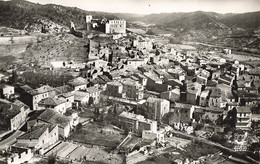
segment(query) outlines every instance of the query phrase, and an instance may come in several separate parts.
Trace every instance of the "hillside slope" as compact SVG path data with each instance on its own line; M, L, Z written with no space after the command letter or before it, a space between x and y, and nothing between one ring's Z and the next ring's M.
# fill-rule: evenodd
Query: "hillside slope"
M0 24L3 26L10 27L18 29L24 29L30 31L36 31L41 29L42 25L53 26L53 28L64 28L70 26L70 21L73 21L77 28L84 28L85 24L85 14L89 14L93 15L98 18L102 18L105 17L109 19L116 17L111 14L100 12L88 12L77 8L60 6L60 5L49 4L45 5L37 4L29 2L22 0L13 0L11 1L0 1Z

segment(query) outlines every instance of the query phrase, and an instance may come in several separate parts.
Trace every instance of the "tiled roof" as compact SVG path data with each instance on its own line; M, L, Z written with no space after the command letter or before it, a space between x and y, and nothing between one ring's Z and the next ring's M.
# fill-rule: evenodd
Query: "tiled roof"
M21 136L17 138L20 139L39 139L47 129L50 131L54 128L55 128L56 125L40 124L36 124L36 125L31 128L33 129L31 129L27 132Z
M74 93L73 92L67 92L69 93L64 93L60 96L67 98L68 97L74 96Z
M53 98L49 97L44 99L43 99L37 104L44 105L50 105L54 106L59 105L66 102L66 99L62 98Z
M94 85L97 84L106 84L106 82L100 78L98 77L94 79L89 80L91 81L89 82Z
M190 104L179 103L175 102L175 107L178 108L191 108L193 106Z
M214 88L211 93L210 96L210 97L214 98L218 98L221 97L221 90L218 88Z
M145 72L144 75L148 78L152 79L154 81L162 81L162 79L161 79L154 73L150 71L151 72Z
M51 109L46 109L38 118L38 119L43 121L47 123L54 124L52 125L58 124L58 126L63 128L67 126L70 123L71 119L71 118L58 113Z
M30 86L26 85L21 86L19 87L21 88L25 91L28 91L33 90Z
M79 91L75 91L74 94L74 99L80 101L87 96L89 96L89 93L87 92Z
M123 111L119 116L120 117L129 118L127 119L137 120L141 122L145 122L150 123L155 122L155 121L148 119L147 120L144 116L140 115L136 115L136 114Z
M43 86L33 90L28 91L28 93L32 95L36 95L49 92L54 90L55 89L47 85L45 85Z
M238 107L236 107L237 113L251 113L251 108L250 107L240 106Z
M129 85L133 86L136 85L136 81L130 78L124 78L126 79L122 79L122 81L121 81L123 85Z
M208 90L204 90L203 92L202 90L200 97L207 97L208 96L210 91Z
M36 110L32 111L32 112L28 114L29 120L28 121L32 120L36 120L37 118L38 116L39 118L39 114L40 115L46 110Z
M109 85L119 86L122 86L123 84L117 81L113 81L111 82L106 83Z
M152 103L157 102L161 102L165 100L165 99L158 98L154 97L149 97L147 100L147 102L151 102ZM168 101L167 99L166 101Z
M64 86L56 87L55 89L58 93L59 94L67 93L73 91L73 90L70 86L66 85L62 85Z
M104 81L107 82L113 81L111 80L105 75L99 75L98 77Z
M95 87L90 87L86 89L86 92L91 93L89 94L100 92L98 91L100 90Z

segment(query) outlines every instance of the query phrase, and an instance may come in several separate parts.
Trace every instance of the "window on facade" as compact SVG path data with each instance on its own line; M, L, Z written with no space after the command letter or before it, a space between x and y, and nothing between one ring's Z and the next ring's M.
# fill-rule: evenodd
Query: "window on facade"
M242 115L242 113L240 113L240 118Z
M246 113L244 113L244 116L246 116Z

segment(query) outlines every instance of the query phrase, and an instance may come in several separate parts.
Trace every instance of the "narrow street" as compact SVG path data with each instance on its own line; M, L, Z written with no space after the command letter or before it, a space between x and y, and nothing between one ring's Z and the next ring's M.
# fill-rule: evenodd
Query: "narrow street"
M16 131L10 136L4 140L0 142L0 150L6 149L7 148L13 144L14 143L15 143L17 137L18 137L23 134L25 133L23 132L18 130Z

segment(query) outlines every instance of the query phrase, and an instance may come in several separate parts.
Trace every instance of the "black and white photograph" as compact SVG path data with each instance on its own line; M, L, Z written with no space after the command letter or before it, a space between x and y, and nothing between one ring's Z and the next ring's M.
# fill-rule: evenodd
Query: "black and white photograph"
M260 164L260 0L0 0L0 164Z

